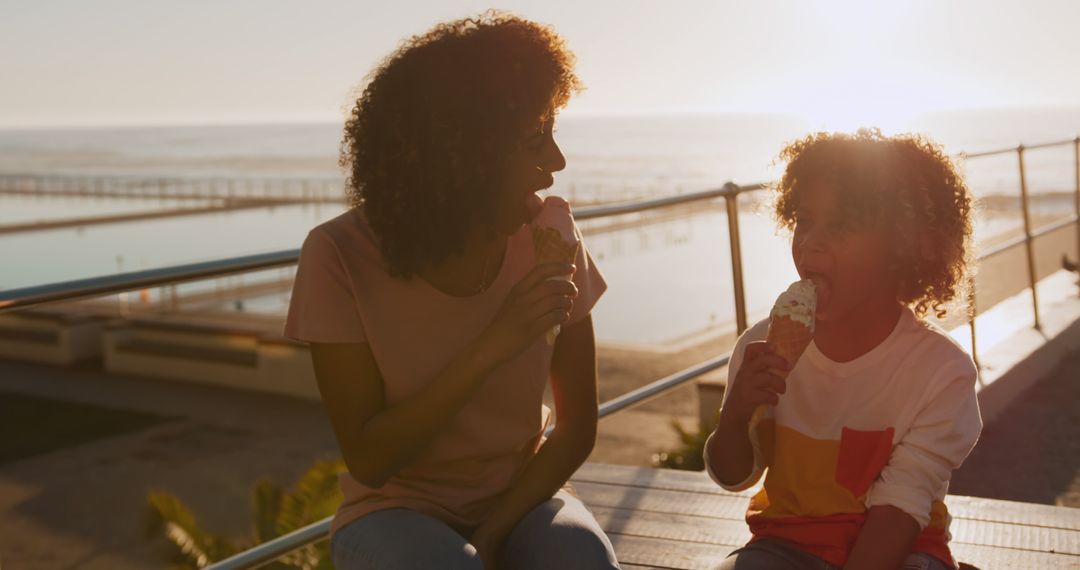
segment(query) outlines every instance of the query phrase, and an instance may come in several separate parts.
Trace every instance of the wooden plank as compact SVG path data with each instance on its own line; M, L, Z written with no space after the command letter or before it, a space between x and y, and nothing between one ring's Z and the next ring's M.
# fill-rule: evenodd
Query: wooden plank
M1070 555L1046 552L1026 551L988 546L965 544L955 544L951 546L954 558L958 561L974 566L980 570L995 570L1004 569L1027 570L1044 569L1049 570L1066 569L1077 570L1080 566L1080 557Z
M691 516L590 506L590 509L605 532L622 534L681 542L693 542L725 547L729 550L747 543L751 537L747 524L743 521L738 521Z
M634 511L604 507L590 507L604 531L644 537L687 542L698 542L733 548L744 544L751 538L746 522L677 514ZM968 544L1037 552L1041 551L1076 556L1080 556L1080 534L1033 527L1016 527L1001 523L991 523L983 521L974 521L953 526L953 544Z
M1080 531L1080 510L1072 508L974 497L950 496L945 500L950 512L954 518L961 518L1062 529L1073 531Z
M679 542L628 535L609 534L620 564L644 566L644 567L680 570L708 570L719 564L730 552L713 545L685 542Z
M720 563L732 550L717 546L688 542L679 542L628 535L610 534L610 538L615 548L618 559L625 567L642 566L653 568L688 570L708 570ZM1052 570L1080 568L1080 558L1061 554L1015 550L973 545L955 545L954 556L959 561L973 566L981 570Z
M950 529L953 536L951 544L964 544L981 545L1025 551L1039 551L1080 556L1080 532L1053 528L965 519L954 519ZM1077 568L1080 568L1079 558Z
M945 501L953 518L1026 525L1080 531L1080 513L1070 508L973 497L954 496L950 494ZM692 492L729 497L749 497L755 489L736 494L725 491L716 484L704 472L698 472L598 464L584 464L574 477L573 481L591 482Z
M619 485L694 492L706 494L748 498L756 492L756 488L737 493L726 491L713 481L703 472L625 466L587 463L576 472L571 480Z
M746 498L708 495L661 489L650 489L638 487L624 487L613 485L576 481L574 485L583 501L590 506L617 508L661 513L695 515L743 522L746 509Z
M579 482L575 485L581 497L598 516L606 518L601 523L608 532L622 532L647 537L704 542L720 545L741 545L749 538L743 518L745 499L656 489ZM1048 551L1080 556L1080 532L1043 527L954 518L951 529L954 543L965 543L1032 551Z
M607 465L587 464L574 477L575 487L611 537L624 567L677 569L712 568L732 550L748 540L749 534L743 519L748 492L735 494L724 491L702 473ZM958 560L984 570L1003 568L1067 568L1080 569L1080 511L1067 508L970 497L949 496L947 502L954 517L952 549Z

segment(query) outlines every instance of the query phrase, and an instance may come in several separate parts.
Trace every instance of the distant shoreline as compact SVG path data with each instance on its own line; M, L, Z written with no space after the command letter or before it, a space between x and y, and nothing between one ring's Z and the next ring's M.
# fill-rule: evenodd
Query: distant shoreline
M184 121L98 121L81 123L0 125L0 133L84 131L125 131L171 129L241 128L256 127L333 126L340 127L347 118L343 115L339 117L307 117L297 118L279 117L237 118L221 120L195 119ZM561 119L574 121L644 119L666 120L670 119L729 118L750 118L807 122L798 112L778 110L731 110L691 108L687 109L659 109L636 111L577 111L570 109L560 115ZM911 122L917 124L921 122L936 119L991 115L1080 113L1080 106L1068 105L1041 105L1037 106L1018 106L951 108L925 111L914 115Z

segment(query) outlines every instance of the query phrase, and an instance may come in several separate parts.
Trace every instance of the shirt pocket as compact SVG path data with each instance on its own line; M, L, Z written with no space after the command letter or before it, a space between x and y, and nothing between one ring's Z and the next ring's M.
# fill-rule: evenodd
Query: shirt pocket
M843 427L840 444L835 475L835 479L838 484L847 489L856 497L863 497L887 463L892 451L892 443L894 428L876 431L862 431Z

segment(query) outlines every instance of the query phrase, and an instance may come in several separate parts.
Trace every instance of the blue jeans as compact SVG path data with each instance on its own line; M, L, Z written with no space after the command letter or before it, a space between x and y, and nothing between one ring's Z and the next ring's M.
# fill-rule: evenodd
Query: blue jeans
M460 534L448 525L432 517L405 509L390 509L372 513L350 523L335 533L331 545L334 565L339 570L421 570L426 568L453 570L482 570L483 566L473 546ZM561 490L551 499L537 506L522 518L504 542L497 563L500 570L607 570L619 568L612 546L593 516L580 500Z
M841 570L822 559L800 550L784 542L777 540L763 539L734 551L718 566L713 570ZM951 570L942 561L923 553L912 553L904 560L901 570Z

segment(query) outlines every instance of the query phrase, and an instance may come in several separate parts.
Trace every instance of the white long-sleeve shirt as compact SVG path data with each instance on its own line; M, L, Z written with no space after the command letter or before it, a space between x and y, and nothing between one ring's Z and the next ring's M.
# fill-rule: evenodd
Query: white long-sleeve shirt
M711 477L728 490L742 490L755 484L765 472L764 488L752 498L746 516L755 538L772 537L786 540L837 565L843 565L871 505L893 505L913 517L923 530L914 548L955 565L948 550L948 513L943 501L951 474L968 455L982 429L975 388L977 370L970 358L947 334L904 309L892 333L876 347L851 362L830 361L812 342L787 376L787 390L757 429L763 451L747 480L727 486L709 469ZM729 379L736 378L747 343L765 339L769 321L762 321L744 333L737 343L729 367Z

